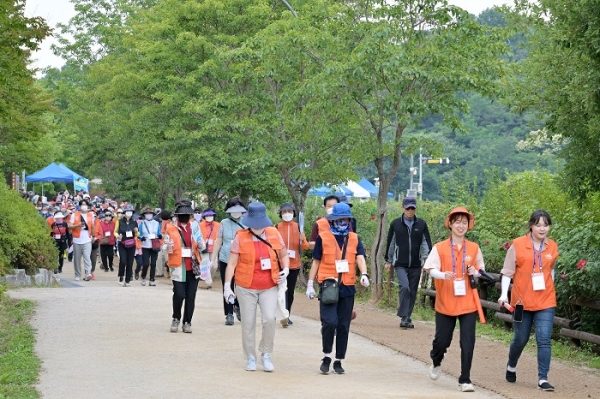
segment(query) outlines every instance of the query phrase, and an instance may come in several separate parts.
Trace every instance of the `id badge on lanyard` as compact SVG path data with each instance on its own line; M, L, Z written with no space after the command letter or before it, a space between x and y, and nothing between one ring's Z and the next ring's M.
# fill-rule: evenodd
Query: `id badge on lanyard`
M546 286L545 285L545 281L544 274L542 273L532 273L532 286L534 291L540 291L545 290Z
M261 266L261 270L270 270L271 268L271 259L269 258L262 259L261 257L260 262Z
M295 259L296 257L296 251L292 250L287 249L289 250L287 250L289 258L291 259Z
M60 240L62 236L61 234L55 234L54 237L56 240Z
M108 231L106 232L105 232L104 236L106 237L110 237L111 233L112 232Z
M126 237L130 238L133 237L133 232L131 231L126 231Z
M457 279L453 280L454 286L454 295L457 296L466 296L466 284L465 280L461 278L462 279Z
M191 258L192 254L192 249L188 247L182 247L182 251L181 253L183 258Z
M347 260L336 260L335 262L336 268L336 272L339 273L348 273L349 271L349 265Z

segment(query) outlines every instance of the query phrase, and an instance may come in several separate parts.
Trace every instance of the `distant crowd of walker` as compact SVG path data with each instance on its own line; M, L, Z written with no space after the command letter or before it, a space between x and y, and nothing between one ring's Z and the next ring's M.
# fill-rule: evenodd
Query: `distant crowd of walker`
M56 272L62 273L65 258L73 262L76 280L93 281L99 251L102 271L113 272L114 253L118 256L118 284L128 288L134 278L142 285L156 286L155 277L167 274L173 283L173 310L170 332L191 333L196 294L201 279L210 290L214 273L218 268L223 288L223 307L226 326L234 325L235 317L241 324L243 352L247 371L255 371L259 363L266 372L274 371L272 355L277 318L285 329L294 324L290 316L298 276L302 271L302 251L313 250L306 291L307 298L319 300L323 357L319 368L322 373L345 373L342 363L346 356L351 321L356 315L354 308L356 284L369 287L365 248L357 233L357 225L347 198L330 195L323 199L324 215L315 221L308 240L296 221L298 215L292 203L282 203L278 212L281 221L274 226L262 202L245 204L237 197L229 199L224 210L228 217L219 222L215 221L216 210L195 208L190 200L184 199L177 203L174 212L148 207L137 213L131 204L90 196L85 191L72 194L63 190L50 203L31 192L23 192L23 197L35 204L40 215L46 218L50 232L59 251ZM395 271L398 279L400 330L415 329L412 316L422 270L433 276L436 291L435 320L436 329L431 351L430 379L437 380L458 319L460 326L461 369L458 381L459 389L464 392L474 391L470 373L474 352L476 320L483 317L475 280L486 275L484 261L479 245L465 238L466 233L474 228L475 218L465 207L456 207L448 215L444 223L450 234L448 239L432 245L426 221L416 216L417 200L407 196L403 201L403 215L390 223L385 254L385 269ZM505 368L505 381L515 383L518 360L530 336L534 323L538 357L537 387L545 392L555 390L548 380L551 357L551 335L556 303L554 284L554 268L558 255L557 243L547 237L552 220L545 210L535 210L529 220L529 230L522 236L514 239L507 253L501 275L501 293L498 302L512 312L514 332ZM258 353L256 347L256 312L259 307L261 314L262 330ZM507 294L512 280L511 300Z

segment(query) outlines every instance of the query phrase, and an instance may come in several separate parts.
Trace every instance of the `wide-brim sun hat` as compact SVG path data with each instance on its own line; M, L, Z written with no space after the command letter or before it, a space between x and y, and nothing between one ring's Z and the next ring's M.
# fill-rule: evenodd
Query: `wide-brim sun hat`
M468 224L468 230L472 230L474 228L475 220L475 216L470 213L466 207L457 207L453 209L452 210L445 219L444 226L449 229L450 227L450 218L455 214L463 214L467 215L469 223Z
M242 219L242 224L250 228L261 229L267 227L272 226L272 222L270 218L266 215L266 207L263 203L259 202L254 202L249 205L248 210L246 214Z
M344 203L338 203L333 206L331 214L326 215L326 219L330 221L332 221L346 218L351 219L353 218L351 210L349 205Z
M60 218L64 219L65 217L63 213L59 211L60 212L56 212L53 217L54 219L58 219Z
M231 214L229 213L234 213L238 212L243 213L247 212L246 208L245 208L241 205L238 204L227 209L226 209L225 213Z
M176 207L174 213L176 215L193 215L194 213L194 209L193 209L191 200L187 199L183 199L176 203Z
M151 207L147 207L140 213L145 214L149 213L154 215L154 211Z

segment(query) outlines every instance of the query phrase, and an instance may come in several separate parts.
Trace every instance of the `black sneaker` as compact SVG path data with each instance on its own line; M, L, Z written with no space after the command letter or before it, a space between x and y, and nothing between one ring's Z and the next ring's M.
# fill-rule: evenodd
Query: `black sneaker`
M135 273L135 280L138 280L139 278L139 273L137 270Z
M515 383L516 381L516 372L509 371L507 368L506 373L506 377L505 375L506 381L507 381L511 383ZM508 365L507 366L508 368Z
M341 364L341 361L336 361L338 360L334 361L333 366L334 373L339 374L344 374L345 372Z
M292 320L288 318L288 325L293 325L293 324Z
M540 384L538 384L538 388L544 391L554 391L554 387L551 385L546 381L545 381Z
M324 357L322 360L322 362L320 368L321 373L326 374L328 374L331 362L331 358L329 357Z
M403 320L400 323L400 328L403 329L407 329L409 328L409 324L411 324L407 321ZM413 327L414 329L414 326Z

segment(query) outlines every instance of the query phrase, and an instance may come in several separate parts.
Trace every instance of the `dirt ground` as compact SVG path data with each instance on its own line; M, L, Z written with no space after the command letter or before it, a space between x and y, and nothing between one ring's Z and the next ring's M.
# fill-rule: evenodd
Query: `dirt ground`
M317 302L297 293L292 314L294 325L284 330L278 322L273 357L276 372L246 372L242 355L240 323L225 327L220 289L216 282L212 290L198 290L192 334L170 333L172 284L167 278L157 278L157 287L142 286L135 280L129 288L118 286L115 273L96 272L97 281L73 282L72 264L65 264L63 278L71 288L38 288L11 290L10 296L35 300L38 304L32 324L37 330L36 350L43 362L38 386L43 398L164 398L187 397L232 398L304 398L325 393L345 398L455 398L467 396L471 398L534 398L551 396L563 398L600 398L600 378L592 372L553 361L549 381L557 387L555 393L544 393L536 390L536 361L534 356L525 353L519 365L517 384L508 384L503 377L508 349L504 345L479 339L476 346L472 377L477 392L469 394L459 392L456 381L460 354L456 338L443 365L444 375L436 382L428 379L429 352L434 330L433 324L415 321L415 330L399 330L397 316L365 305L357 305L358 317L352 324L348 353L344 364L347 374L323 376L318 372L321 344Z

